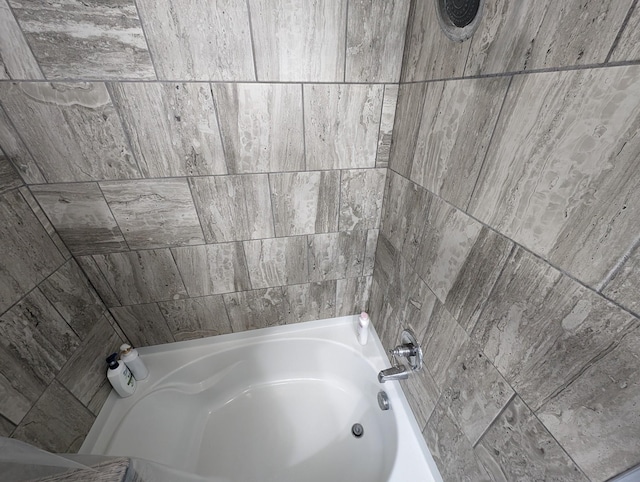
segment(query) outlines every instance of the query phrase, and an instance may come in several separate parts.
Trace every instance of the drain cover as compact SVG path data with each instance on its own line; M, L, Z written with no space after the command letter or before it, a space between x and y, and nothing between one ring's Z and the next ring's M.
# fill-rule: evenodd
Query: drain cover
M478 12L480 5L480 0L444 0L445 11L451 22L457 27L462 28L472 23Z
M364 430L362 425L358 423L355 423L352 427L351 431L354 436L354 437L359 438L363 436Z

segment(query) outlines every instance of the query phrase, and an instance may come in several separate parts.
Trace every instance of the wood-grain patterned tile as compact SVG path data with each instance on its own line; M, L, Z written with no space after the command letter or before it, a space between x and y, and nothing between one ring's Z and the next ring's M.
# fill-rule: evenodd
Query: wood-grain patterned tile
M286 324L286 311L284 295L281 287L272 287L274 288L263 289L233 293L223 295L224 300L230 319L233 331L237 333L242 331Z
M126 335L129 341L136 347L155 345L174 342L175 340L171 331L156 302L148 304L140 304L128 306L116 307L110 309L113 316Z
M309 235L309 281L321 281L362 276L363 272L366 245L367 231L336 232L334 233Z
M296 236L292 237L275 238L250 241L244 241L244 246L251 283L251 287L255 289L305 283L309 282L307 251L307 236Z
M159 302L158 304L176 341L180 341L232 333L231 325L224 304L223 297L219 295L209 296Z
M336 280L322 282L293 285L283 287L287 317L287 324L330 318L335 317L336 295Z
M31 79L45 79L36 60L6 0L0 0L0 79L18 79L22 80Z
M379 228L381 216L382 205L386 176L386 169L376 169L344 170L341 177L340 208L339 231L345 231Z

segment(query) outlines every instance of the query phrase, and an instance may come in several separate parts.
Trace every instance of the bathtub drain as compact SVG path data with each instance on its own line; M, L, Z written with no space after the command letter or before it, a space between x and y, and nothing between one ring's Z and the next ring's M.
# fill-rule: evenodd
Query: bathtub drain
M354 437L359 438L363 436L364 430L362 425L358 423L355 423L352 427L351 431L354 436Z

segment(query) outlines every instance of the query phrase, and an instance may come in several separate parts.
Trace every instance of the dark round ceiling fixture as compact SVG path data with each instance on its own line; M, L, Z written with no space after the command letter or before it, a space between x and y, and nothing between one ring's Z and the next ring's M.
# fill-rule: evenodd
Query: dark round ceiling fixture
M435 0L439 22L445 34L454 41L461 42L471 37L479 25L480 20L484 3L484 0Z

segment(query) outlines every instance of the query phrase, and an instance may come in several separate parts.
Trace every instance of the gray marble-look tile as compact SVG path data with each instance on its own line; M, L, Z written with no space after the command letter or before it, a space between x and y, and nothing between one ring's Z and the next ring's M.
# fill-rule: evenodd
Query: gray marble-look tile
M27 363L22 359L12 354L9 350L0 344L0 393L2 393L2 402L0 406L0 415L16 425L22 420L47 387L48 382L41 379L36 366Z
M92 256L79 256L75 258L81 268L99 295L101 299L108 307L119 306L120 303L117 296L100 270L96 262Z
M112 353L118 352L122 341L113 329L105 317L101 316L95 320L92 330L69 359L56 378L62 384L81 402L87 407L100 389L105 377L106 366L105 358Z
M109 84L111 95L131 141L131 146L144 177L164 177L194 175L227 174L224 154L210 86L204 83L127 83L122 82Z
M285 300L285 307L287 318L287 324L330 318L335 317L336 301L336 280L322 282L294 285L282 287Z
M76 255L99 254L125 250L128 248L122 233L111 212L97 183L74 183L72 184L53 184L35 185L30 187L33 194L68 248Z
M513 253L496 284L472 333L472 337L504 377L532 409L536 410L557 392L569 384L599 356L620 340L629 330L638 325L638 320L556 270L546 263L518 247Z
M424 430L423 435L443 479L464 482L487 482L497 480L489 476L487 471L474 452L472 445L460 429L446 405L446 400L441 397Z
M114 0L106 3L94 0L60 2L31 0L8 0L47 79L105 79L109 78L144 79L155 79L155 74L134 0Z
M422 239L428 217L433 196L423 188L390 170L387 180L384 208L381 224L381 232L391 243L394 247L402 252L408 259L415 260L419 244Z
M54 453L66 453L73 446L84 439L95 419L94 415L85 407L64 387L55 380L48 388L14 432L13 437Z
M64 258L68 260L72 256L65 243L64 243L35 198L32 194L30 188L25 185L19 188L20 193L31 209L49 236Z
M414 262L417 270L421 277L438 297L443 304L479 236L482 229L482 225L461 211L446 203L441 199L433 196L424 220L423 234L416 244L415 258L411 256L411 252L405 254L407 259Z
M130 341L136 347L156 345L174 342L175 339L157 303L150 303L110 308L111 313Z
M225 334L232 332L230 321L228 317L222 296L217 295L162 302L158 304L176 341L181 341Z
M0 149L0 195L6 192L17 188L23 185L24 183L22 179L7 157L6 158Z
M309 275L310 281L320 281L363 276L363 271L366 245L367 231L345 231L343 232L313 235L309 235Z
M439 24L437 17L436 5L432 2L422 1L411 2L402 68L401 81L405 82L462 77L471 42L454 42L445 35Z
M178 268L190 297L203 296L238 291L244 291L250 289L248 272L242 243L221 243L187 247L174 248L172 252Z
M371 300L369 310L370 319L382 344L385 349L390 349L396 346L397 335L400 323L397 319L390 303L390 299L383 285L374 274L372 282L371 295Z
M486 154L510 81L510 77L458 80L431 83L427 84L424 107L413 158L410 179L451 203L462 209L466 209Z
M244 246L251 283L253 289L305 283L309 282L309 272L307 254L307 240L306 236L275 238L244 242Z
M602 290L603 294L621 305L637 314L640 313L640 299L638 295L640 288L640 244L630 254L612 278L607 283Z
M107 254L103 255L94 255L94 259L104 277L122 305L127 305L183 298L187 298L187 292L169 249L156 249Z
M100 412L104 404L112 391L112 387L105 376L103 381L98 388L96 392L87 406L87 407L93 414L97 416Z
M440 390L427 369L423 368L412 373L408 379L399 382L405 394L420 429L424 429L435 408L440 396Z
M482 21L473 38L464 72L465 76L567 66L596 64L604 62L633 0L606 2L595 0L570 0L561 4L550 0L524 3L512 0L486 2Z
M28 149L27 149L1 105L0 106L0 147L5 155L19 172L25 182L32 183L45 183L46 181L43 175Z
M118 323L113 316L109 310L108 310L103 314L113 329L120 338L123 343L127 343L131 344L126 335L118 324Z
M101 182L100 187L130 249L143 249L173 246L204 244L204 238L189 186L185 178L171 179Z
M60 268L39 285L41 291L81 339L86 338L89 334L106 309L103 303L76 262L73 258Z
M612 51L610 61L616 62L614 61L636 60L640 59L640 37L638 37L640 30L640 9L636 3L625 27L621 33L617 43Z
M428 83L420 83L400 84L398 92L397 108L395 113L389 157L389 168L406 178L410 176L425 102ZM380 131L387 128L384 124L384 109Z
M274 230L268 176L264 174L212 177L198 177L189 179L197 211L199 215L206 241L210 243L274 237Z
M0 415L0 436L4 437L8 437L12 434L16 427L17 426L4 417Z
M474 345L467 345L466 350L456 362L453 367L452 380L443 395L450 412L453 416L461 430L474 446L479 440L482 435L515 394L513 390L487 358Z
M349 2L347 33L345 82L399 82L407 21L409 12L410 0L357 0Z
M454 282L450 285L445 302L445 306L458 322L467 332L471 333L486 301L494 286L514 246L512 241L483 226L472 247L461 266L457 268L457 275Z
M204 0L191 0L187 8L180 0L137 0L138 7L158 75L160 80L220 80L251 81L255 80L248 8L246 3L232 0L219 0L215 2Z
M376 159L376 167L383 168L388 167L394 126L396 109L399 91L399 85L395 84L387 84L384 88L383 101Z
M45 79L36 60L23 34L6 1L7 0L0 0L0 79Z
M287 315L284 295L281 286L272 288L232 293L223 295L225 305L227 309L233 331L237 333L242 331L286 324Z
M69 357L79 345L80 341L78 337L37 287L18 303L0 317L0 344L18 360L24 364L30 366L35 376L46 385L53 379L62 368Z
M216 83L211 86L219 117L222 137L228 167L231 174L259 172L293 171L304 170L305 164L303 131L302 86L293 84L222 84Z
M304 92L305 140L306 146L307 170L375 167L375 163L380 125L384 85L336 84L312 84L303 86Z
M11 191L0 196L0 238L2 242L2 251L3 255L0 259L0 314L4 311L56 269L65 261L63 257L24 199L18 191Z
M344 231L379 228L386 175L386 169L370 169L348 170L342 171L341 181L339 230Z
M141 177L134 158L130 151L124 131L104 83L35 83L0 83L0 101L28 148L48 182L85 181L107 179L123 179Z
M539 419L591 480L606 480L640 463L640 414L636 408L640 395L640 367L638 357L640 350L640 329L635 329L626 336L605 355L597 360L567 387L554 396L535 413Z
M340 0L331 2L311 0L249 0L251 16L251 25L258 81L344 82L345 48L345 40L347 16L347 0Z
M369 229L367 232L367 236L365 249L365 253L363 265L363 276L369 276L373 275L375 263L375 256L379 234L380 229Z
M585 482L589 480L577 467L562 448L518 396L516 396L484 435L474 450L493 480L503 481L524 480L575 481Z
M363 311L368 311L373 277L367 276L365 277L349 278L336 280L336 306L335 313L331 316L345 316L357 314Z
M338 213L340 201L340 171L320 171L292 173L269 174L276 237L338 231Z
M470 213L526 247L548 259L590 286L594 286L606 276L637 237L637 226L640 219L640 173L637 169L637 159L640 152L640 83L636 81L640 73L640 65L516 76L512 83L469 208Z

